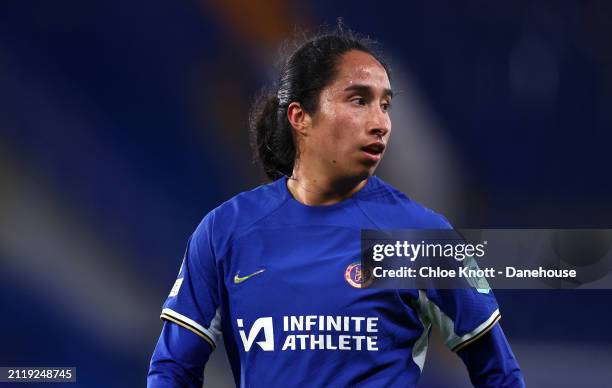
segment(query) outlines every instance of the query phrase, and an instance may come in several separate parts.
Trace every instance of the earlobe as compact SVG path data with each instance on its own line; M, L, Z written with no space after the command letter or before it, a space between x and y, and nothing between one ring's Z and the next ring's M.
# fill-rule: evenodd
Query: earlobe
M292 102L287 109L287 117L289 122L295 131L299 134L306 136L308 131L307 131L310 126L311 121L310 114L306 113L298 102Z

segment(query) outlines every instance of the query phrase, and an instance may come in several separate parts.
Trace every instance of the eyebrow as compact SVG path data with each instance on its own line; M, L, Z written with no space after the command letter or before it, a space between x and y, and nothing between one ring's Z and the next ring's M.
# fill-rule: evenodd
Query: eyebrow
M344 91L358 91L368 93L372 93L372 88L369 86L361 84L353 84L344 89ZM388 97L393 98L393 92L390 88L385 88L383 91L383 95Z

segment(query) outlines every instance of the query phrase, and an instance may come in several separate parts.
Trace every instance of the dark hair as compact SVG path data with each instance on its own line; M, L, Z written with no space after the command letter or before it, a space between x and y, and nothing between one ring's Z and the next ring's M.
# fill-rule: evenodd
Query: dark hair
M351 50L358 50L369 54L379 61L390 78L390 70L374 47L376 42L344 28L340 20L334 31L320 33L306 40L291 52L282 54L279 63L279 79L271 86L264 88L251 107L249 118L250 137L256 160L261 164L266 174L270 179L275 180L283 176L291 176L296 158L296 147L292 128L287 118L287 109L290 103L297 101L308 114L316 113L320 91L331 83L337 71L336 67L342 55Z

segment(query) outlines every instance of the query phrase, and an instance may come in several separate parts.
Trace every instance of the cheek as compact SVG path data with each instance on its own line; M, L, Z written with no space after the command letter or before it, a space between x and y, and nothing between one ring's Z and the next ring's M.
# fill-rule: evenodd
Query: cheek
M358 131L358 120L353 116L347 114L343 115L337 114L334 118L333 122L329 129L329 133L336 148L344 148L351 147L359 137Z
M328 101L324 101L319 112L315 125L317 128L317 140L315 146L319 152L328 157L336 154L336 158L354 148L356 142L360 136L357 132L359 127L359 117L341 105L332 103Z

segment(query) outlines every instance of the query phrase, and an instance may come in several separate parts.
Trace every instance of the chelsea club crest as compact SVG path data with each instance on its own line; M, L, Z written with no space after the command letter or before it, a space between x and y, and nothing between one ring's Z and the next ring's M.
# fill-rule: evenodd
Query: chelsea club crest
M352 263L346 268L344 276L349 285L355 288L364 288L370 285L373 279L369 270L363 270L361 262L356 262Z

